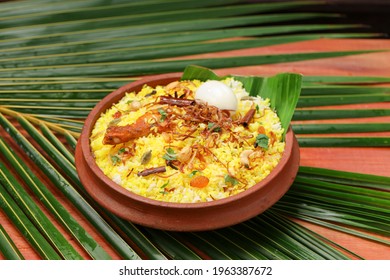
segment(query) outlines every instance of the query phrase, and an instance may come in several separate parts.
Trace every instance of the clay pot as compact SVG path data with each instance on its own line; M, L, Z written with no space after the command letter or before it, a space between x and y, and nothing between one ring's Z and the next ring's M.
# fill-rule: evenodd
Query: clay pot
M148 77L123 86L105 97L91 112L86 120L76 148L76 166L80 179L86 190L98 203L109 211L122 218L141 225L158 229L177 231L199 231L215 229L233 225L249 219L263 212L279 200L287 191L293 182L297 173L299 165L299 146L290 126L285 138L286 142L285 150L281 160L272 172L263 180L242 193L226 198L210 202L192 203L175 203L158 201L135 194L123 188L104 175L95 162L90 148L89 137L96 121L103 112L121 99L126 92L139 91L145 83L153 87L160 85L165 85L180 78L178 74L165 74Z

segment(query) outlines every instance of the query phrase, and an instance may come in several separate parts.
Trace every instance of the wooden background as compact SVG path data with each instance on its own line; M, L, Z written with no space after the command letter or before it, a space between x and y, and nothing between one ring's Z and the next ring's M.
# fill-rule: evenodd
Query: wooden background
M281 72L295 72L307 75L332 75L355 76L383 76L390 77L390 41L383 39L356 40L340 39L323 39L314 41L286 44L282 45L226 52L215 54L200 55L195 57L217 57L243 55L292 53L325 51L350 50L385 50L381 52L337 58L322 59L309 61L260 66L243 67L217 70L216 73L223 74L270 75ZM301 165L319 167L380 175L390 176L390 148L301 148ZM383 259L390 260L390 248L382 245L306 223L301 223L367 259ZM39 257L12 224L4 213L0 211L0 221L26 259L39 259ZM57 191L53 188L58 200L63 203L68 210L115 259L120 258L96 231L92 228L69 202ZM377 103L371 104L348 105L347 108L385 108L390 109L390 103ZM380 117L373 119L358 119L359 122L373 121L390 123L390 117ZM9 140L8 134L0 127L0 135ZM65 231L64 234L77 249L77 245ZM370 134L390 137L390 132ZM20 156L25 157L15 145L11 147L17 150ZM38 175L48 182L44 175L37 171ZM90 258L80 249L81 253L86 259ZM33 164L29 165L34 168Z

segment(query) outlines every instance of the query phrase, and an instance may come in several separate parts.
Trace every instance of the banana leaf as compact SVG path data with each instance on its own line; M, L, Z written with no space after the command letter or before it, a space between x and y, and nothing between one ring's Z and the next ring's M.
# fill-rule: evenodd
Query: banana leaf
M300 95L302 75L293 73L284 73L269 77L244 76L228 75L243 83L243 85L247 92L252 96L259 96L265 99L269 99L271 106L277 113L280 119L284 132L283 137L287 131ZM194 66L187 66L184 71L181 78L183 80L192 80L197 79L202 81L211 80L222 80L228 76L222 77L217 75L209 69L192 65Z

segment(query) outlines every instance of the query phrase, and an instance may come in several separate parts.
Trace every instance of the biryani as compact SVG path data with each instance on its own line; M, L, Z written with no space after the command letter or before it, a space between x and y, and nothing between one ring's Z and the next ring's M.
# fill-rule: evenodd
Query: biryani
M156 200L179 203L192 203L219 200L243 192L268 176L281 159L285 146L282 135L284 131L276 112L270 108L270 100L255 96L250 96L241 83L233 78L227 78L220 81L179 80L169 84L153 87L146 85L138 92L129 92L118 102L99 116L90 135L90 146L97 164L106 176L122 187L136 194Z

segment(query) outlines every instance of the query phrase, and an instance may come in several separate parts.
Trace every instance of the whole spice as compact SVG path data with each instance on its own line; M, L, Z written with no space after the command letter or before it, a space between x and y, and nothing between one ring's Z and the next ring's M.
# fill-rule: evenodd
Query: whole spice
M255 114L256 110L254 109L250 109L241 120L240 123L245 127L247 127L253 118L253 117Z
M161 96L160 99L159 103L162 104L177 105L175 106L181 107L186 106L190 106L195 104L195 100L189 99L180 98L176 98L169 96Z
M166 167L164 166L159 166L161 167L157 167L146 169L137 173L138 176L147 176L153 174L166 172Z
M141 158L141 164L144 165L148 163L149 163L149 162L151 159L152 155L152 151L150 150L149 150L143 154Z

